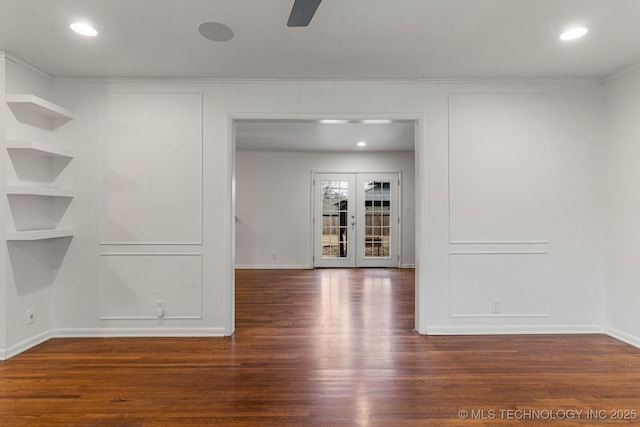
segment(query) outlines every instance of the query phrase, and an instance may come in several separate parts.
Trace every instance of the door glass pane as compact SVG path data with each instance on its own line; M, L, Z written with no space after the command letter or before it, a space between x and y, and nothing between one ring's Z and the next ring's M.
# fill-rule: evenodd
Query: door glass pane
M365 234L362 238L364 239L365 257L369 258L374 257L390 257L390 251L391 228L390 219L390 195L391 181L379 181L369 180L364 182L364 189L365 195L364 199L365 225Z
M348 215L349 185L348 181L321 180L322 196L322 258L348 258Z

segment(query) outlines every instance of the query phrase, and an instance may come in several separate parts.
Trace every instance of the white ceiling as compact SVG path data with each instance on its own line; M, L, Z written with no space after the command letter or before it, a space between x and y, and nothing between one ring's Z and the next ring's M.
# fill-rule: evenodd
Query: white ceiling
M640 61L640 0L323 0L309 28L288 28L286 24L293 0L0 0L0 48L56 76L67 76L306 79L571 78L603 77ZM202 21L218 21L232 28L236 37L224 43L205 40L196 29ZM569 43L558 41L558 33L572 24L586 24L590 30L585 38ZM69 23L82 19L91 21L100 33L96 38L83 38L69 31Z
M600 78L640 62L640 0L324 0L308 28L289 28L285 25L294 0L0 0L0 51L5 51L55 76L80 77L236 78L277 79L377 79ZM414 150L413 122L401 122L385 125L348 124L330 125L307 121L244 121L237 124L237 146L239 150L398 151ZM205 39L197 31L198 24L207 21L215 21L228 25L235 33L232 41L221 43ZM582 39L568 43L558 40L560 31L577 24L589 26L589 33ZM90 21L100 33L96 38L83 38L69 30L69 24L79 20ZM361 139L368 143L365 149L354 146Z
M241 120L236 123L236 149L241 150L289 151L359 151L363 152L380 151L413 151L415 142L414 131L415 125L413 121L397 121L387 124L370 124L360 123L326 124L317 121L299 120ZM357 147L359 140L367 143L366 147Z

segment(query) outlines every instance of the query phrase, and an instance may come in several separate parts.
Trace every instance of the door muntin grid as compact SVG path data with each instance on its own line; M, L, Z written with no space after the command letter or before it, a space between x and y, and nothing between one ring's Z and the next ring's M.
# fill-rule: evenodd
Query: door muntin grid
M321 180L322 202L322 223L321 228L322 250L322 258L348 258L350 249L349 241L350 237L349 228L349 224L353 219L348 217L349 197L349 182L342 180Z
M392 237L391 216L391 181L387 180L364 180L364 218L365 219L363 240L364 252L364 258L389 258Z

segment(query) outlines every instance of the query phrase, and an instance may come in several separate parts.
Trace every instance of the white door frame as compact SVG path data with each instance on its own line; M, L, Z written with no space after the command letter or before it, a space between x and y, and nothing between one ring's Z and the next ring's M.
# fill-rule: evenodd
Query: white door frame
M426 334L428 329L426 308L427 304L426 297L428 291L427 270L428 263L427 214L428 201L427 186L427 162L426 115L422 113L380 113L357 114L353 113L339 114L316 113L310 114L265 112L267 113L226 113L226 156L229 167L227 171L225 195L225 214L228 233L224 234L225 304L225 335L232 335L235 329L235 195L236 145L234 127L235 121L246 120L321 120L329 116L333 118L337 116L346 120L380 119L401 120L410 120L416 122L414 151L415 159L415 234L416 238L415 257L416 264L415 277L415 331L421 334Z

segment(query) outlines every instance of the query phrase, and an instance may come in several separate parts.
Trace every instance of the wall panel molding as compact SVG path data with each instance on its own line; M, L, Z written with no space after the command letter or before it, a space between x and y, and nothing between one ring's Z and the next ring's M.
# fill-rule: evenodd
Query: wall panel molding
M547 95L543 92L449 92L448 107L449 132L448 139L448 152L449 244L540 244L549 242L548 207L546 196L548 165L548 116Z
M202 254L198 253L101 253L100 258L100 293L99 298L100 320L154 320L160 322L171 320L202 319L203 307L203 269ZM158 317L155 312L157 301L164 301L165 315ZM120 258L119 262L114 259Z
M549 317L548 285L549 281L548 272L549 252L544 250L532 251L450 251L449 256L449 318L532 318ZM498 311L494 311L493 305L496 300L499 307Z
M103 106L101 119L100 202L100 245L200 245L203 241L203 92L103 92Z

